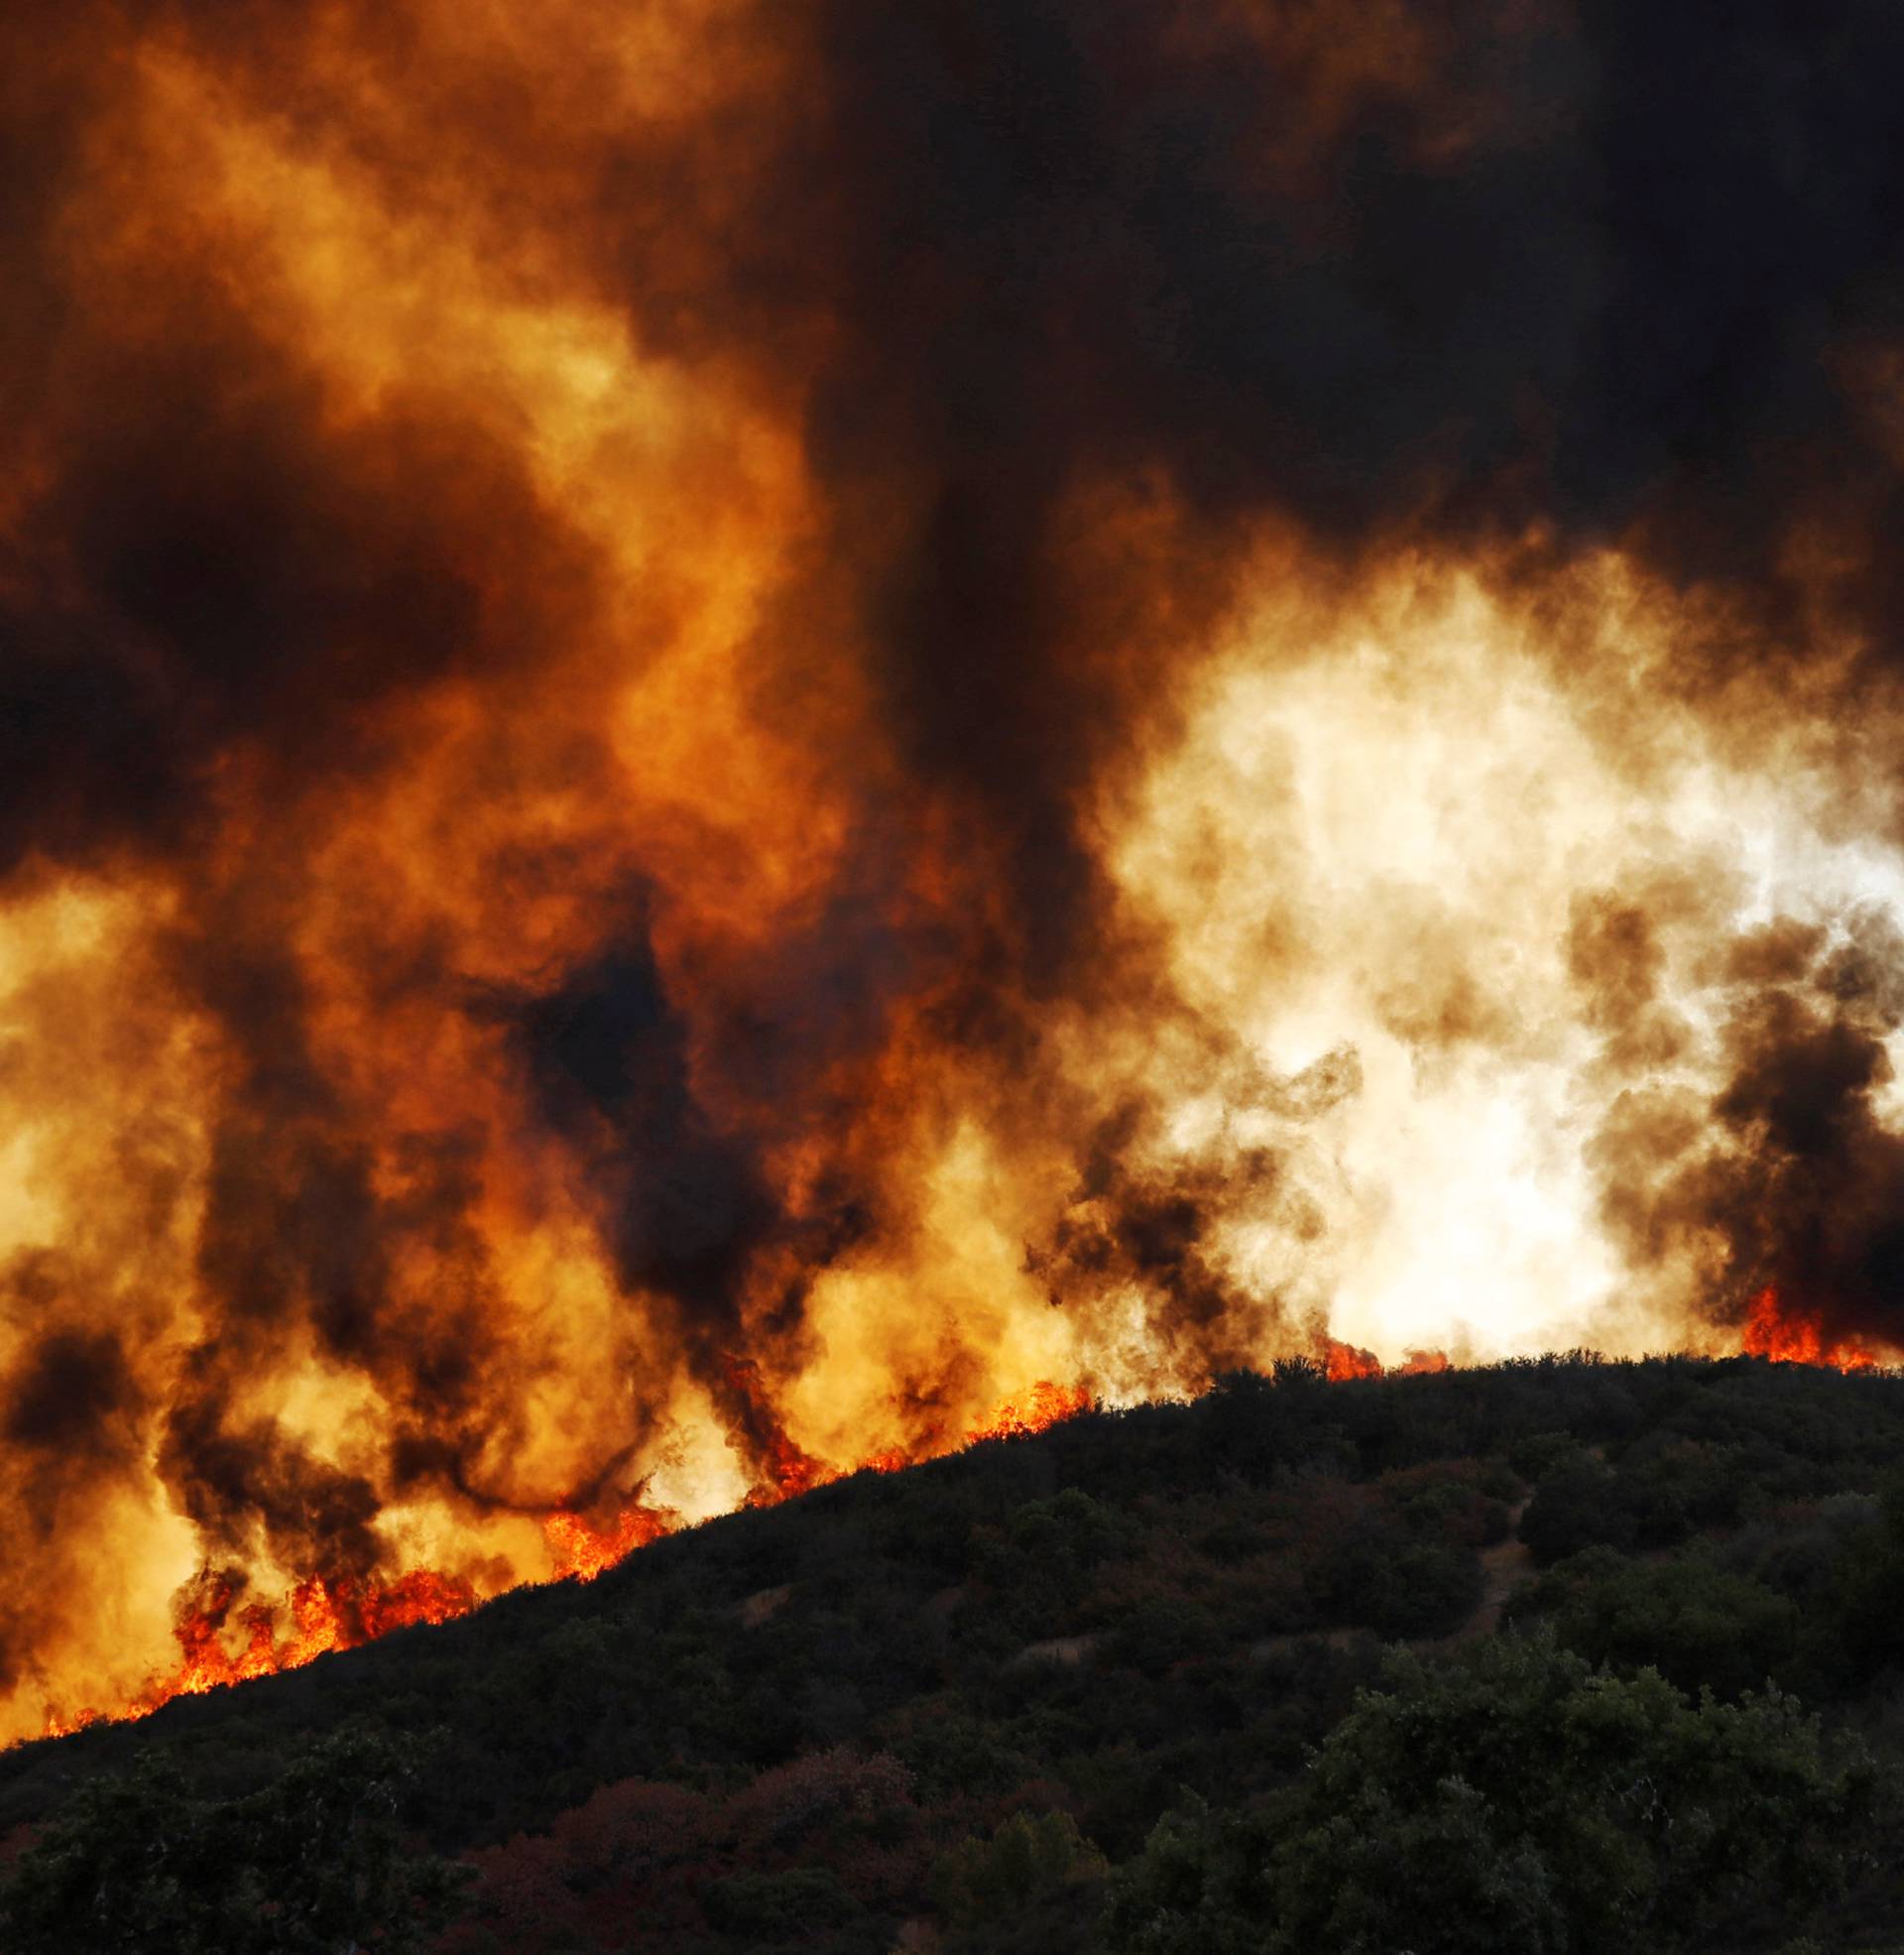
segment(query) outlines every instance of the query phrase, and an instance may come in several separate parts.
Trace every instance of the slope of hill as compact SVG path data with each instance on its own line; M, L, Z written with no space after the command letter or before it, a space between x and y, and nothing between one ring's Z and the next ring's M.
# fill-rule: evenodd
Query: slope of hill
M1568 1359L1332 1385L1302 1363L1229 1378L1199 1404L1099 1412L895 1475L864 1474L777 1509L735 1516L647 1548L595 1581L515 1593L445 1629L410 1632L294 1673L0 1756L0 1824L17 1850L11 1946L220 1950L431 1946L460 1955L581 1955L581 1951L1394 1949L1839 1949L1904 1943L1893 1792L1904 1739L1904 1378L1739 1361ZM432 1853L465 1863L460 1919L435 1936Z

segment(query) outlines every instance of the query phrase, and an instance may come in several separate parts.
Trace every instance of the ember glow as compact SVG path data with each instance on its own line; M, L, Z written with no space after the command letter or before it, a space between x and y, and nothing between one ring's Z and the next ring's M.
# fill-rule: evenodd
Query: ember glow
M1904 17L1875 3L1720 21L1622 0L1588 8L828 0L561 0L511 9L428 0L80 0L0 20L0 1740L282 1667L531 1581L591 1576L660 1531L810 1486L1295 1355L1344 1377L1577 1345L1895 1363L1904 1334L1904 821L1900 821L1904 321L1890 216L1904 201L1892 101Z

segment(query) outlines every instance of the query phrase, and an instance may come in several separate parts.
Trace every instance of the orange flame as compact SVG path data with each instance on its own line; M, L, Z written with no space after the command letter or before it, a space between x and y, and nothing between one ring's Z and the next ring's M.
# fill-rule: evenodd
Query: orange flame
M966 1434L965 1444L970 1445L984 1440L1034 1434L1088 1410L1092 1402L1088 1388L1078 1387L1069 1389L1041 1380L1020 1400L1007 1400L989 1420Z
M402 1628L444 1622L471 1610L479 1599L469 1581L419 1569L389 1582L312 1575L297 1585L284 1600L291 1626L282 1640L275 1631L276 1611L267 1603L253 1603L233 1613L243 1580L231 1572L217 1575L181 1604L174 1629L181 1659L170 1674L152 1677L131 1703L111 1713L88 1707L72 1714L53 1708L45 1719L44 1736L61 1736L100 1722L143 1720L178 1696L204 1694L214 1689L303 1666L324 1653L354 1648ZM228 1636L234 1623L242 1633L242 1645L234 1650Z
M244 1582L235 1572L210 1577L179 1609L174 1631L181 1658L172 1673L152 1678L129 1704L114 1711L47 1709L42 1735L60 1737L100 1722L141 1720L180 1695L192 1695L304 1665L326 1652L351 1649L403 1627L441 1623L471 1611L480 1599L468 1580L419 1569L386 1583L313 1576L298 1583L283 1601L291 1626L282 1638L277 1631L278 1612L265 1602L236 1607ZM592 1581L632 1553L676 1530L681 1519L673 1511L637 1502L602 1527L566 1507L545 1515L541 1525L556 1580ZM1035 1434L1089 1409L1095 1401L1088 1386L1065 1387L1041 1379L1022 1395L1004 1401L992 1415L948 1448L928 1438L911 1450L894 1445L862 1460L861 1468L889 1472L982 1441ZM840 1478L840 1471L806 1453L776 1428L769 1434L763 1480L747 1498L749 1507L770 1506Z
M1715 1339L1709 1271L1805 1268L1740 1327L1747 1351L1850 1369L1900 1354L1844 1294L1890 1224L1889 931L1869 865L1902 861L1887 795L1904 685L1847 647L1894 636L1882 470L1900 470L1898 336L1884 307L1754 339L1774 366L1702 402L1724 453L1732 403L1776 397L1795 346L1827 411L1739 511L1665 441L1643 519L1608 521L1622 469L1550 509L1542 432L1592 427L1606 373L1553 374L1530 415L1492 345L1447 364L1448 414L1412 373L1254 402L1250 428L1223 425L1248 369L1185 381L1143 336L1159 314L1208 357L1230 346L1233 294L1147 247L1159 211L1002 193L982 227L931 195L941 123L1011 146L1029 98L928 35L843 39L795 7L489 8L400 0L391 6L46 8L0 38L32 117L4 348L30 380L0 431L0 1534L9 1657L0 1742L37 1727L45 1699L150 1708L473 1606L471 1586L597 1574L676 1523L630 1492L649 1474L685 1521L1054 1423L1095 1390L1166 1398L1300 1349L1313 1379L1439 1369L1438 1338L1522 1356L1554 1337ZM1316 60L1308 10L1231 4L1075 37L1090 138L1144 143L1223 70L1287 98L1273 135L1232 141L1219 87L1180 220L1338 237L1424 316L1424 359L1461 327L1340 193L1335 158L1368 104L1406 114L1397 172L1427 172L1458 235L1508 144L1585 141L1545 103L1478 107L1465 38L1384 25ZM948 323L967 292L1031 259L1020 331L974 357ZM1321 1334L1344 1296L1392 1359ZM866 276L869 240L914 238L890 290ZM1444 452L1447 418L1512 436ZM1634 320L1687 297L1636 283ZM1592 326L1557 298L1553 344Z
M862 1456L856 1470L893 1471L988 1440L1035 1434L1089 1409L1095 1401L1090 1387L1082 1385L1068 1387L1040 1379L1021 1395L1003 1401L989 1416L953 1439L928 1431L909 1445L892 1445ZM749 1361L731 1359L726 1368L730 1383L745 1396L764 1434L761 1479L745 1499L750 1509L775 1505L841 1478L841 1470L805 1452L785 1432L772 1412L765 1392L760 1389L758 1368Z
M555 1578L589 1582L636 1550L671 1532L679 1522L675 1513L638 1505L623 1510L605 1528L595 1527L579 1515L564 1510L550 1515L543 1522L543 1531L555 1568Z
M1384 1366L1372 1352L1330 1337L1325 1334L1321 1340L1318 1359L1331 1383L1361 1379L1438 1373L1450 1369L1450 1361L1443 1351L1427 1349L1409 1349L1400 1365Z
M1402 1364L1390 1370L1397 1375L1418 1375L1442 1373L1450 1369L1450 1361L1445 1353L1438 1350L1415 1349L1407 1352Z
M750 1508L773 1506L797 1497L827 1483L838 1475L826 1464L803 1451L782 1432L776 1432L769 1446L765 1466L766 1478L748 1494L745 1505Z
M1827 1341L1817 1321L1783 1302L1776 1287L1769 1284L1754 1297L1747 1312L1742 1338L1743 1352L1777 1362L1829 1367L1842 1371L1859 1371L1874 1368L1881 1361L1875 1352L1855 1340Z
M100 1722L141 1720L180 1695L192 1695L301 1666L330 1651L353 1649L400 1628L444 1622L470 1612L480 1599L468 1580L419 1569L388 1582L311 1575L283 1599L291 1628L280 1637L277 1610L262 1601L236 1608L244 1583L237 1573L217 1574L179 1608L175 1630L181 1659L172 1673L152 1678L130 1703L116 1711L48 1709L42 1735L60 1737ZM602 1526L565 1507L544 1516L542 1529L556 1580L588 1581L680 1527L676 1512L636 1502ZM1092 1388L1039 1380L948 1445L927 1434L911 1447L893 1445L867 1454L857 1469L889 1473L990 1440L1035 1435L1093 1408ZM1745 1348L1784 1360L1861 1369L1877 1361L1857 1346L1834 1346L1823 1356L1815 1326L1781 1321L1770 1289L1754 1301ZM774 1424L768 1433L762 1480L746 1498L748 1507L772 1506L841 1478L841 1471L806 1453ZM1320 1359L1331 1382L1445 1371L1450 1360L1440 1351L1411 1350L1397 1367L1384 1367L1372 1352L1324 1336ZM753 1367L741 1363L731 1369L736 1386L746 1390Z
M1326 1336L1322 1340L1321 1357L1327 1377L1332 1382L1382 1376L1384 1368L1371 1352Z

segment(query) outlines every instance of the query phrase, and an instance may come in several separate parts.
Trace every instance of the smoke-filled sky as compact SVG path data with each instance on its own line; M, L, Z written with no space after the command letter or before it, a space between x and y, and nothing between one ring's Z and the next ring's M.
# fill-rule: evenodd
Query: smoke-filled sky
M269 1649L296 1583L365 1599L425 1570L475 1595L551 1573L550 1516L707 1515L819 1470L945 1446L1043 1380L1120 1401L1291 1353L1735 1347L1770 1312L1815 1353L1892 1356L1903 1342L1904 664L1904 15L1897 8L1277 0L31 0L0 19L0 1738L135 1699L208 1582Z

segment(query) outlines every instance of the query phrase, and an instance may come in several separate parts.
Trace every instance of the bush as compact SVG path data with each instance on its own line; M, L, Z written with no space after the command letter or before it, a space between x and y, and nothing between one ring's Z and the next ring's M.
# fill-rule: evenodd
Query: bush
M1798 1648L1799 1616L1795 1605L1755 1580L1726 1570L1701 1553L1659 1563L1639 1563L1607 1548L1592 1548L1557 1565L1508 1605L1508 1620L1547 1619L1561 1643L1591 1660L1627 1672L1649 1664L1684 1689L1710 1688L1723 1697L1736 1697L1786 1673Z
M816 1930L839 1928L862 1919L865 1909L830 1868L811 1868L765 1874L743 1872L708 1884L702 1901L709 1922L723 1932L774 1941L801 1940Z
M1541 1478L1520 1524L1520 1534L1538 1563L1548 1564L1599 1544L1625 1549L1633 1544L1636 1530L1634 1520L1619 1499L1614 1475L1600 1463L1584 1455L1576 1455Z
M1022 1910L1069 1888L1101 1879L1107 1870L1101 1853L1081 1835L1069 1813L1058 1811L1036 1815L1020 1812L1008 1820L985 1842L970 1836L943 1858L933 1873L931 1889L934 1902L955 1924L968 1927Z
M1460 1543L1416 1538L1399 1520L1372 1520L1344 1529L1322 1552L1312 1576L1312 1591L1323 1621L1367 1627L1385 1639L1436 1635L1454 1628L1473 1607L1481 1591L1481 1568L1474 1550Z
M1598 1947L1641 1951L1712 1945L1697 1938L1764 1913L1782 1919L1835 1890L1876 1836L1880 1783L1860 1751L1835 1758L1792 1700L1773 1693L1732 1706L1688 1700L1654 1671L1619 1680L1544 1637L1484 1643L1465 1661L1433 1670L1409 1655L1393 1659L1386 1690L1366 1693L1320 1749L1298 1786L1254 1813L1221 1816L1197 1809L1168 1818L1117 1884L1106 1926L1112 1950L1181 1955L1353 1955L1407 1948L1419 1955L1565 1955Z
M0 1899L0 1927L12 1955L328 1955L363 1942L388 1955L417 1951L459 1909L462 1870L405 1850L397 1820L397 1790L409 1763L397 1747L347 1730L306 1749L265 1789L224 1801L193 1799L169 1766L147 1758L122 1774L84 1787L16 1865Z
M1178 1663L1209 1655L1222 1647L1221 1629L1209 1609L1198 1600L1175 1593L1142 1598L1126 1613L1109 1640L1106 1656L1116 1663L1137 1669L1150 1678L1160 1676Z

